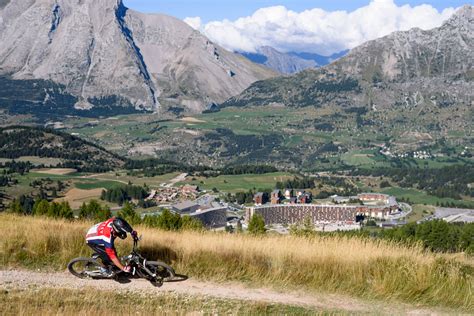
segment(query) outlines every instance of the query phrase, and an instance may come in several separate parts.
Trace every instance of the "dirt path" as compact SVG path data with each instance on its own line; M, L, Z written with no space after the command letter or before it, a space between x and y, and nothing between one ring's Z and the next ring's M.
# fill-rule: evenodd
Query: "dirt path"
M167 187L171 187L175 185L177 183L185 180L187 175L187 173L183 173L170 180L168 182L165 186Z
M182 282L166 283L160 288L153 287L150 283L144 280L133 280L125 284L110 280L85 280L79 279L66 272L60 273L44 273L28 271L10 270L0 270L0 289L26 288L33 286L44 288L57 288L80 289L88 287L103 290L123 291L150 294L171 292L179 294L194 296L207 296L219 298L255 301L303 306L326 310L338 310L362 313L376 313L391 314L396 313L424 315L429 314L445 313L450 311L437 311L401 304L386 304L382 302L368 302L341 295L323 294L311 294L293 291L283 292L262 288L247 288L240 284L232 283L217 283L204 282L191 279Z
M78 179L91 179L103 181L112 181L121 183L126 184L128 184L128 182L121 180L106 178L101 178L101 174L92 174L90 175L86 175L78 177Z

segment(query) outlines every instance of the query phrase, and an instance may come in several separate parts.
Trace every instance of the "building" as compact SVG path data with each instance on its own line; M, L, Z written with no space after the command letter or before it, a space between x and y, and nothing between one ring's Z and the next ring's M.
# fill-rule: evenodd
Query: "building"
M195 185L185 184L181 189L181 190L183 194L196 193L199 191L199 187Z
M204 210L199 210L188 215L194 218L200 220L206 228L216 228L225 227L227 224L227 207L219 207L215 208L212 208Z
M474 209L465 209L451 208L437 207L434 213L434 218L441 219L449 223L470 223L474 222Z
M191 201L185 201L178 203L171 206L172 210L181 214L191 213L195 212L201 208L201 206Z
M351 224L356 223L358 218L362 217L370 217L384 219L389 215L398 210L398 208L394 209L392 205L388 204L380 205L331 205L309 204L268 204L248 208L246 211L246 220L248 221L254 213L260 214L264 219L266 224L270 225L275 224L292 224L299 223L309 217L313 223L342 223Z
M289 199L294 196L294 192L293 189L289 188L288 188L286 189L285 189L283 194L286 199Z
M297 199L297 203L302 204L306 204L310 203L312 198L312 194L309 192L304 192L303 190L303 194L299 195L298 195Z
M271 194L271 204L280 204L281 200L281 191L279 190L273 190Z
M264 201L264 194L263 192L259 192L254 195L254 201L256 205L260 205L265 204L266 201Z
M382 202L386 204L387 204L391 201L389 201L390 197L389 195L378 193L362 193L357 195L357 199L358 199L363 202Z
M299 197L307 193L306 192L306 191L302 189L298 189L294 191L297 198L298 197Z

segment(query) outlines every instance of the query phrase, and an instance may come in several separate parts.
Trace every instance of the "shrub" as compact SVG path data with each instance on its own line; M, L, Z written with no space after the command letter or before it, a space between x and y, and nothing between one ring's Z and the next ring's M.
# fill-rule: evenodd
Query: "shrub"
M249 233L253 235L261 235L266 233L264 218L259 214L253 214L249 222L248 229Z

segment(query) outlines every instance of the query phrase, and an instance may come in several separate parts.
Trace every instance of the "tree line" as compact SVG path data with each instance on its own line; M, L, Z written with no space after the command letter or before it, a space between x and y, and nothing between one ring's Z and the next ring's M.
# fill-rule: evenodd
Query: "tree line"
M147 215L142 219L131 203L125 202L123 208L117 212L117 216L122 217L132 225L136 225L141 224L147 227L168 230L204 230L202 222L187 215L181 216L166 209L158 215ZM61 218L71 220L75 218L72 210L68 202L50 202L44 199L38 199L34 200L30 197L22 196L22 198L13 200L7 208L7 212L19 215L36 216L41 216L58 219ZM79 209L77 220L88 220L96 222L106 221L113 216L109 207L101 204L98 201L92 200L88 203L84 202Z
M101 194L101 200L103 200L121 205L125 202L133 199L137 200L141 200L145 199L148 195L147 191L142 187L129 184L129 185L120 186L112 188L107 190L103 190Z
M405 187L414 187L425 191L432 195L442 198L451 198L460 200L462 195L474 197L474 189L468 185L474 182L474 165L467 163L462 165L446 166L438 169L430 168L420 169L422 168L407 168L409 167L395 168L361 169L353 171L353 176L374 176L378 177L382 176L389 177L400 186Z
M316 232L310 219L305 219L302 223L290 226L290 234L297 236L308 237L319 235L325 235L355 237L375 239L381 239L399 243L406 245L413 245L417 243L421 243L425 249L434 252L443 252L447 253L462 252L470 254L474 254L474 223L449 223L443 220L426 221L422 223L411 223L390 229L385 229L378 231L361 229L363 230L329 232Z
M209 177L216 177L220 175L230 175L253 174L263 174L276 172L280 171L276 167L268 165L256 164L248 164L233 166L227 166L220 168L214 168L207 166L192 166L174 162L158 158L150 158L152 159L138 160L128 160L125 165L125 168L129 170L128 175L142 175L146 177L152 177L178 171L181 172L191 173L198 176Z
M38 199L34 200L30 197L25 196L21 196L21 197L12 201L6 210L14 214L23 215L44 216L52 218L56 218L73 219L74 217L72 210L68 202L49 202L43 199Z

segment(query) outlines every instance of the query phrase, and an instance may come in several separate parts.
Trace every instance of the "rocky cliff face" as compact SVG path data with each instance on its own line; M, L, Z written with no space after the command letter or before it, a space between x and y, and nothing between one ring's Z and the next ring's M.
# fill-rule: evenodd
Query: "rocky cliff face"
M181 21L164 15L148 15L129 10L118 0L29 0L15 1L3 0L0 4L0 75L16 80L37 79L48 80L64 86L66 92L76 97L75 108L89 109L111 98L121 105L134 107L138 109L156 110L163 103L182 105L199 112L209 103L223 101L227 98L239 93L254 81L271 77L274 73L263 67L253 64L241 56L226 51L208 40Z
M389 109L393 110L401 107L431 106L444 108L453 105L471 107L473 102L474 56L474 21L473 6L466 5L440 27L426 31L415 29L404 32L397 32L382 38L368 42L350 51L348 55L329 65L320 69L306 70L293 76L262 81L254 84L240 95L229 100L224 105L228 106L259 105L275 103L282 103L288 106L366 106L372 110Z

